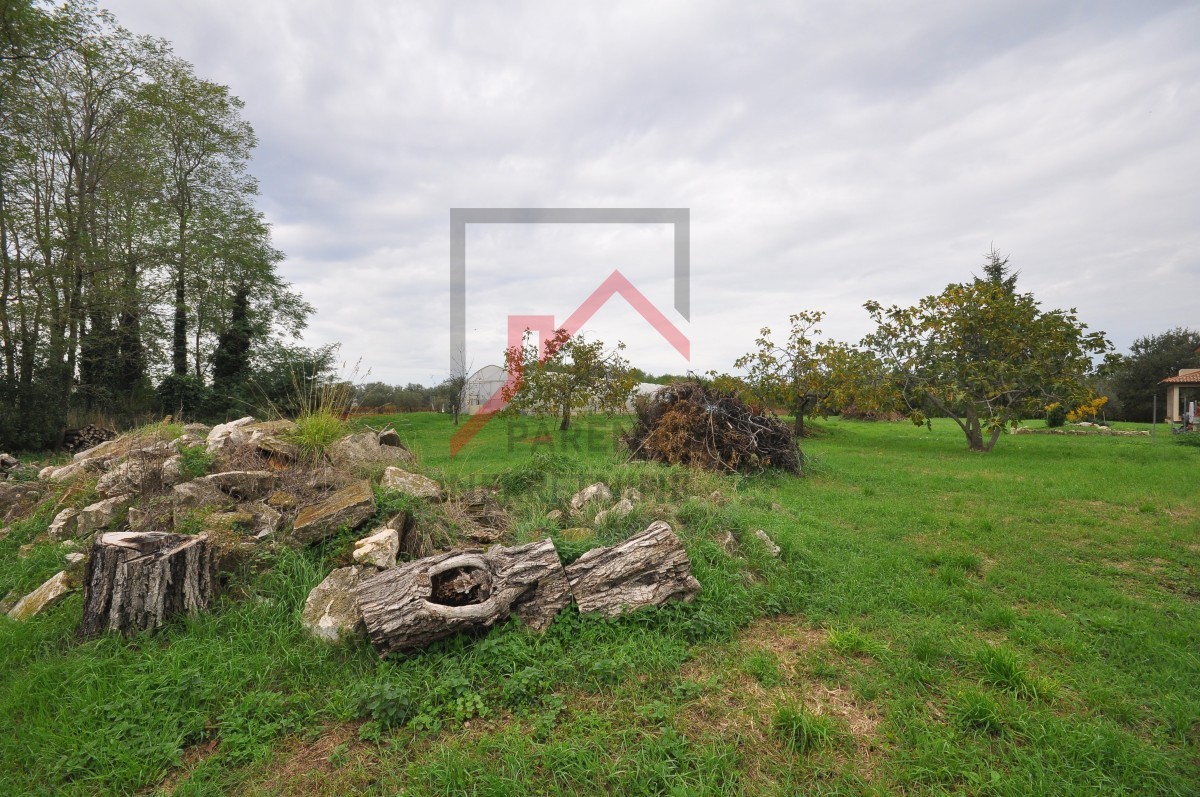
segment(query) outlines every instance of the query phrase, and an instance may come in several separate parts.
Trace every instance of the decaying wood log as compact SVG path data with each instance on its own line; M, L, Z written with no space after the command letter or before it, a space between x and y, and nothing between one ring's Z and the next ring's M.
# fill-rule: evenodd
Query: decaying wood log
M516 612L529 626L542 630L569 601L566 578L552 541L547 540L515 548L493 547L487 554L452 552L400 565L363 580L358 587L358 601L370 639L382 657L395 651L422 647L460 632L487 628Z
M644 531L616 546L592 549L566 568L569 585L581 613L598 612L610 617L645 606L660 606L672 599L691 600L700 590L700 584L691 574L690 562L683 545L667 523L657 520Z
M115 532L100 535L95 541L84 575L84 608L78 634L85 639L111 630L129 634L155 629L175 615L200 611L207 608L214 592L214 550L205 534L194 536L161 532Z
M525 583L533 585L514 601L512 611L527 625L537 631L545 630L557 614L571 602L571 595L566 575L553 541L548 539L512 548L493 547L488 554L488 560L492 562L497 579L503 583Z

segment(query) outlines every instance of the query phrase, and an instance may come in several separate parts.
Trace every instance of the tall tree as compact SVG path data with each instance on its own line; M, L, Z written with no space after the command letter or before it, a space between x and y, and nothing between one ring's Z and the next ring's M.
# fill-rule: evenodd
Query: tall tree
M246 167L255 136L241 114L242 103L225 87L200 78L160 40L132 35L88 0L69 0L57 6L25 0L0 2L0 445L42 446L81 409L129 415L147 407L150 377L170 372L188 375L187 391L202 395L219 346L226 364L247 359L275 333L296 333L312 309L278 275L281 254L270 245L270 230L254 206L258 188Z
M1039 413L1046 404L1056 400L1073 407L1088 395L1087 378L1094 370L1091 356L1107 353L1111 346L1100 331L1089 333L1074 311L1042 311L1031 294L1017 293L1004 265L969 283L949 285L942 293L926 297L914 306L885 308L873 300L864 304L878 328L864 340L902 380L902 392L914 422L928 423L927 413L936 412L952 418L962 430L972 451L991 451L1005 425ZM996 263L993 252L988 265Z
M1112 364L1112 386L1120 402L1124 420L1151 422L1155 394L1159 396L1159 418L1164 417L1165 403L1165 392L1158 383L1163 379L1175 375L1183 368L1200 368L1200 331L1178 327L1159 334L1141 337L1133 342L1129 355L1120 357Z

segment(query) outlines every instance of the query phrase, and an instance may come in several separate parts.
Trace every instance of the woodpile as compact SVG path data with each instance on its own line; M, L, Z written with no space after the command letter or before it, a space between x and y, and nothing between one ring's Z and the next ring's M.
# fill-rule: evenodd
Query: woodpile
M798 474L801 464L801 454L792 429L773 414L757 412L735 395L704 386L696 382L681 382L661 388L650 397L639 399L635 406L636 422L623 439L634 458L671 464L679 464L722 472L753 472L773 467Z
M90 424L78 429L66 429L62 437L62 447L72 453L76 453L87 450L107 441L115 439L118 435L113 431Z

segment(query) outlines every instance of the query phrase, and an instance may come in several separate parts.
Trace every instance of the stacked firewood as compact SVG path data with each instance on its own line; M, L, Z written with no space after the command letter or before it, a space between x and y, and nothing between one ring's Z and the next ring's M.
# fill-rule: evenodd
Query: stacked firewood
M87 450L117 437L116 432L90 424L78 429L67 429L63 436L63 448L70 452L75 453Z

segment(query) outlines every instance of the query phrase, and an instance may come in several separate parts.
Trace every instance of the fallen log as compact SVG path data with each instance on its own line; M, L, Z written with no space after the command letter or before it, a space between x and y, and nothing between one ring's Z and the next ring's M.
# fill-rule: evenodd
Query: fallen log
M565 569L570 588L581 613L596 612L611 617L646 606L660 606L673 599L691 600L700 590L700 584L691 574L690 561L682 543L665 521L656 521L641 533L615 546L590 550Z
M515 613L530 626L541 631L570 600L566 578L552 541L547 540L513 548L493 547L487 554L452 552L402 564L365 579L358 587L358 602L369 637L382 658L398 650L421 648L457 633L487 628Z
M184 613L194 613L207 608L214 593L214 550L205 534L195 536L162 532L115 532L99 535L94 544L84 574L84 610L78 633L82 639L113 631L129 635L158 628L171 618Z

